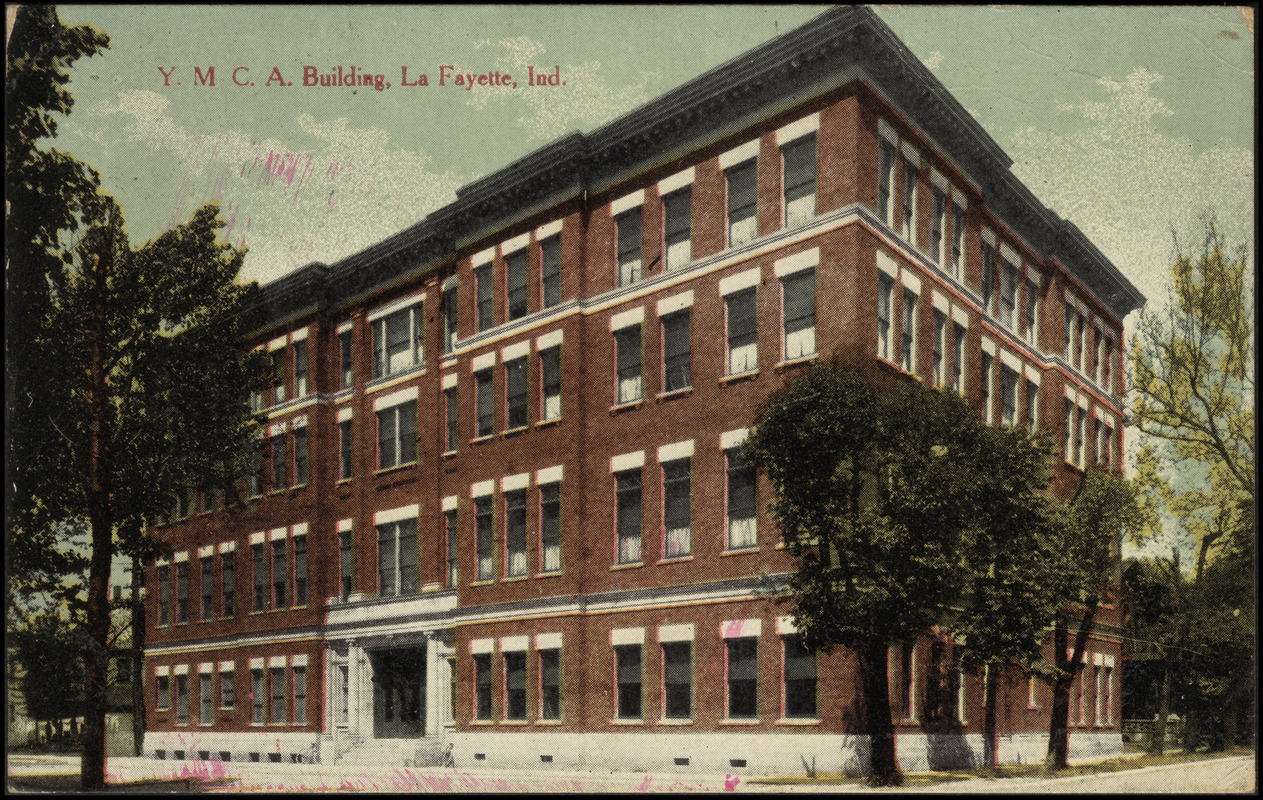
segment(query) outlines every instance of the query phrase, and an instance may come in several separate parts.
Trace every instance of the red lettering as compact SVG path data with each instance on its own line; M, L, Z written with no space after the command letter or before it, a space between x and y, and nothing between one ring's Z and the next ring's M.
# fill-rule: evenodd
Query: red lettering
M274 81L279 82L282 86L286 85L285 81L279 70L279 67L274 66L272 71L268 79L265 84L265 87L271 85Z
M245 86L249 85L249 82L243 83L238 80L238 73L243 70L247 72L249 71L247 67L237 67L233 72L232 79L235 84L239 86Z
M170 72L164 71L162 67L158 67L159 71L163 74L164 78L164 86L169 86L169 78L174 71L175 67L172 67Z
M312 66L303 66L303 86L315 86L318 81L318 71L316 67Z
M200 67L194 67L195 76L194 81L194 85L200 84L213 86L215 85L214 72L214 66L209 67L205 76L202 73Z

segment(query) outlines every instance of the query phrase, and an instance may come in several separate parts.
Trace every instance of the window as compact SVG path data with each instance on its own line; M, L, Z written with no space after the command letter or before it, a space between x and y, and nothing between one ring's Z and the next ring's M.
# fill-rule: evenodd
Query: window
M341 371L341 388L346 389L354 386L354 363L352 347L352 331L348 329L338 334Z
M541 572L559 572L561 568L561 537L562 533L560 483L551 483L540 486L541 522Z
M379 593L381 597L409 595L416 593L416 571L418 556L416 519L404 519L399 521L377 526L378 536L378 553Z
M1075 407L1074 402L1068 398L1064 402L1064 457L1067 462L1073 462L1073 418Z
M1084 343L1086 323L1086 316L1081 310L1076 316L1074 366L1082 371L1087 372L1087 364L1084 358Z
M520 250L505 256L507 286L508 290L507 303L507 320L511 321L525 316L528 312L527 250Z
M669 194L663 199L664 217L664 234L667 271L677 269L691 261L691 188L685 187Z
M901 647L900 669L901 702L904 720L916 720L917 716L915 705L916 693L916 641L908 641L903 643Z
M346 600L354 590L354 543L352 530L339 530L339 586L341 599Z
M156 708L160 710L170 710L170 679L168 675L158 675L156 678L156 689L157 693L156 704Z
M475 669L475 720L492 720L492 692L491 653L474 654L473 658Z
M905 289L903 295L904 304L903 313L901 367L910 374L916 371L916 323L917 295L910 290Z
M727 326L728 362L728 375L735 375L756 371L758 367L757 316L756 289L751 289L729 295L725 298Z
M964 240L966 221L966 214L965 209L958 205L954 205L951 258L951 272L954 278L962 280L962 271Z
M476 544L477 570L477 580L486 581L494 579L493 519L492 496L475 498Z
M665 533L665 558L685 557L691 554L691 458L681 458L662 463L664 507L663 514Z
M894 144L883 138L879 141L879 154L878 197L877 202L878 212L882 221L888 225L892 224L891 214L892 208L894 176L896 157L896 149Z
M293 343L294 366L295 376L295 394L299 399L308 395L308 376L307 345L306 340L298 340Z
M641 645L615 645L617 694L617 717L621 719L640 719L642 715L642 694Z
M379 469L386 469L416 462L416 400L412 400L377 411Z
M906 239L909 243L915 243L916 222L915 217L919 171L918 166L905 155L904 162L904 188L905 186L903 209L903 232Z
M1104 343L1104 350L1102 360L1102 385L1107 392L1113 393L1112 377L1113 355L1113 340L1111 336L1106 336Z
M804 224L816 215L816 188L817 156L816 135L811 135L796 140L781 148L783 169L785 228L792 228Z
M445 451L451 453L459 450L459 408L458 387L454 385L444 390L445 426Z
M503 653L503 658L505 673L505 719L512 720L525 720L527 716L526 709L526 653L521 651Z
M505 516L506 536L505 540L506 554L506 577L519 577L527 574L526 534L526 489L505 492Z
M783 637L782 642L783 646L784 714L785 718L812 718L816 716L817 673L816 654L804 646L801 636L794 634Z
M783 350L783 357L786 361L810 356L816 354L815 303L815 270L808 270L784 278L782 282Z
M264 393L262 389L255 388L251 388L249 392L249 407L251 411L257 413L263 410L264 404Z
M476 436L480 438L494 435L494 403L493 370L485 369L475 374L476 412Z
M268 594L267 589L268 581L264 547L262 543L252 544L253 589L254 587L253 606L253 612L267 611L267 602Z
M893 280L884 274L880 274L878 282L877 327L877 355L889 361L892 357L891 348L891 328L892 316Z
M477 323L478 332L486 331L495 326L494 308L493 266L490 262L473 270L475 279Z
M214 590L213 567L213 556L206 556L200 559L201 565L201 619L205 621L214 619L213 598Z
M727 479L726 505L727 523L727 550L735 550L757 547L757 533L755 507L755 473L746 463L740 446L725 450Z
M419 365L423 362L423 340L424 326L423 303L418 303L410 307L400 310L377 319L372 323L374 332L374 377L379 378L398 373Z
M995 249L993 245L985 241L982 245L982 255L983 259L981 279L981 288L984 313L993 313L992 302L994 291L995 276L994 272L995 264Z
M282 491L288 486L287 473L287 457L286 436L282 430L271 437L272 447L273 491Z
M946 380L946 314L935 308L933 312L934 322L934 329L932 343L932 371L931 382L933 386L938 387L943 386Z
M339 480L350 480L353 475L353 437L352 420L348 419L338 423L340 456L339 461Z
M549 308L560 303L562 298L561 275L560 236L552 236L541 243L542 285L543 308Z
M252 692L251 696L252 704L252 724L261 725L265 722L265 702L264 673L262 669L251 670L252 676Z
M1096 459L1099 464L1103 448L1102 429L1102 422L1099 417L1093 420L1093 445L1096 449Z
M993 411L992 394L993 356L984 350L981 354L980 363L980 377L982 409L982 418L986 424L991 425Z
M528 403L526 365L527 361L525 356L511 360L505 363L506 418L506 429L511 430L524 427L528 424Z
M1086 422L1086 414L1084 409L1080 407L1077 412L1077 422L1075 433L1074 463L1081 468L1084 466L1084 437Z
M308 463L307 431L304 426L293 430L295 458L295 486L305 485L309 480Z
M212 725L214 721L213 712L212 699L213 679L211 673L201 673L199 683L199 722L203 725Z
M627 286L640 282L643 278L643 256L642 207L638 206L616 217L617 240L618 287Z
M757 669L757 651L758 639L753 637L730 638L725 640L727 695L727 718L750 718L758 716Z
M1018 271L1016 267L1009 263L1007 259L1001 258L1000 288L998 306L998 317L1000 322L1007 327L1011 328L1015 325L1014 315L1017 297Z
M539 661L541 695L540 700L540 718L546 720L561 720L561 702L560 649L544 649L538 651Z
M552 421L560 418L562 414L561 369L561 346L554 346L540 352L540 361L542 396L542 421Z
M1038 426L1038 399L1039 385L1032 381L1026 380L1026 427L1029 432L1033 432L1037 430Z
M220 554L221 566L221 587L222 591L221 604L221 612L223 617L231 617L235 615L235 549Z
M639 563L642 559L642 518L641 507L642 493L640 468L616 473L617 551L617 563L622 564Z
M757 157L725 171L727 196L728 232L728 247L734 247L753 240L758 236L757 215Z
M1063 342L1063 354L1068 362L1072 356L1072 349L1073 327L1075 315L1075 307L1068 302L1065 308L1065 318Z
M287 562L287 541L283 538L271 541L272 571L272 607L278 609L286 607L287 603L287 585L288 581Z
M643 399L643 378L641 344L641 329L639 325L633 325L615 332L617 355L617 399L619 404L635 402Z
M220 708L227 710L235 709L235 675L233 670L220 670Z
M1009 426L1016 424L1017 404L1017 390L1019 378L1019 374L1007 366L1002 366L1002 424Z
M306 724L307 691L306 682L306 665L293 666L294 696L294 723L299 724Z
M946 194L941 188L934 186L932 194L931 237L929 254L932 261L941 265L943 260L943 241L946 207Z
M1037 342L1038 308L1040 291L1038 282L1028 277L1025 283L1026 302L1024 319L1023 332L1026 341L1034 346Z
M188 674L180 674L176 676L175 686L176 704L176 723L180 725L187 725L189 722L189 705Z
M170 589L169 566L161 565L156 568L158 584L158 608L159 614L158 625L170 625Z
M1085 371L1091 374L1098 384L1101 382L1100 377L1101 357L1103 341L1100 327L1093 327L1093 336L1092 357L1095 361L1090 370L1085 362Z
M456 509L451 509L444 512L447 568L447 587L456 589L459 575L458 560L458 518Z
M1103 467L1108 470L1111 466L1113 443L1113 427L1106 422L1102 428L1098 455Z
M953 348L954 348L952 385L954 390L962 394L964 393L964 384L963 380L965 353L966 328L954 322L953 327Z
M285 360L286 351L284 347L274 350L270 353L273 394L273 405L285 402L287 398L286 379L287 372Z
M453 353L459 334L459 283L453 282L443 290L441 297L443 326L443 354Z
M188 574L188 566L187 562L176 563L176 582L177 590L176 623L187 623L189 619Z
M294 605L299 607L306 606L308 601L308 575L307 552L307 535L295 535L293 539L294 579Z
M270 722L274 724L284 723L286 719L286 676L284 667L275 667L270 669L271 699L271 711Z
M256 497L262 495L263 491L263 478L262 474L263 464L263 440L260 438L256 438L253 443L252 452L252 467L251 472L248 478L248 493L250 497Z
M687 719L691 717L692 683L691 642L684 641L662 643L663 664L664 717L668 719Z
M688 308L662 318L663 354L663 385L665 393L686 389L691 386L691 314Z

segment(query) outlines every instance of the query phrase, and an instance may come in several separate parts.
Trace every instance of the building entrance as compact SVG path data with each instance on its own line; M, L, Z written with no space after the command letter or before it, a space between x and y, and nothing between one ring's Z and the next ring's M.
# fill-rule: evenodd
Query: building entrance
M367 654L371 660L373 692L373 739L421 738L426 734L426 654L425 645L413 647L371 651Z

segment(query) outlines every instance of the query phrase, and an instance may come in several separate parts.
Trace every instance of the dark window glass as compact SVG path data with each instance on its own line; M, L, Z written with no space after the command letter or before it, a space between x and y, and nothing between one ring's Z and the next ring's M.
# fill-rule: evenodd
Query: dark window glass
M758 713L757 692L757 651L758 639L750 637L726 639L728 704L728 718L757 717Z
M307 694L306 681L306 667L296 665L293 669L294 689L294 723L299 724L306 723L306 698Z
M235 550L221 553L222 608L222 616L231 617L235 615Z
M962 277L961 270L966 222L966 211L958 205L954 205L954 211L952 245L951 259L952 273L958 280Z
M456 509L445 511L446 550L447 568L447 584L449 588L456 588L459 576L458 561L458 519Z
M670 193L663 200L665 221L664 226L664 235L666 251L666 269L672 270L691 262L691 189L687 187Z
M493 520L492 496L483 496L475 499L476 545L477 567L477 580L481 581L492 580L494 575Z
M966 329L961 325L953 323L953 338L954 355L953 362L953 387L957 392L964 393L963 377Z
M946 206L946 196L943 190L936 186L933 190L931 226L930 257L936 264L941 262Z
M287 543L285 539L271 541L272 565L272 583L273 589L272 598L273 608L284 608L287 604L287 593L286 589L288 581L287 550Z
M235 706L235 675L233 671L220 671L220 706L224 709L233 709Z
M521 651L503 653L505 668L506 692L505 718L511 720L526 720L526 653Z
M877 317L878 349L878 356L891 361L891 335L892 313L893 281L883 273L879 278Z
M156 704L156 708L165 710L170 708L170 677L165 675L161 675L156 677L156 689L157 693Z
M188 573L188 566L187 562L176 563L176 580L177 590L176 623L185 623L189 621Z
M521 357L505 363L506 397L506 429L512 429L524 427L528 424L528 402L526 364L526 357Z
M1017 390L1019 374L1006 366L1002 370L1003 379L1002 396L1002 424L1011 426L1016 423L1017 403Z
M986 313L993 313L992 304L992 298L994 293L995 273L995 250L993 246L984 241L982 245L982 255L983 259L981 281L983 308Z
M272 487L274 491L285 489L288 485L287 474L287 456L286 437L283 432L271 438L272 448L273 483Z
M616 217L617 236L618 286L627 286L640 282L643 278L643 256L642 207L638 206Z
M983 420L990 424L992 417L991 388L993 355L983 351L981 355L980 362Z
M561 570L561 538L562 537L560 483L551 483L540 486L541 520L541 572L556 572Z
M507 556L506 574L510 577L527 575L526 530L526 490L513 490L505 493L506 552Z
M548 308L560 303L562 298L561 279L560 236L552 236L541 243L543 308Z
M909 372L914 372L916 368L916 325L917 295L906 289L903 296L904 300L904 306L902 338L902 352L901 365L903 369Z
M282 347L272 351L270 355L273 392L273 405L283 403L287 398L286 380L287 376L286 349Z
M458 386L452 386L444 391L445 406L446 450L450 452L456 452L459 448L459 407Z
M286 722L286 697L287 693L285 668L278 667L269 669L271 688L271 707L270 722L276 724Z
M293 433L295 456L295 486L305 485L309 479L308 467L307 430L303 427L294 429Z
M664 497L665 557L670 558L686 556L691 553L691 459L683 458L662 463Z
M757 349L757 315L756 290L752 288L726 297L728 354L728 374L731 375L754 371L758 368Z
M618 557L618 563L636 563L642 561L641 480L641 471L637 469L616 474Z
M790 228L796 227L814 218L816 211L816 137L814 134L793 141L782 148L783 164L784 207L785 227Z
M354 384L354 364L352 346L352 330L347 330L338 335L339 343L341 374L341 388L351 388Z
M300 340L293 343L295 371L295 381L296 397L305 397L308 393L308 379L307 344L306 340Z
M817 681L815 653L805 648L799 635L784 636L784 678L785 716L789 718L816 716L816 691Z
M910 242L915 241L915 215L917 188L919 173L918 167L905 157L904 164L904 182L905 190L903 210L903 231L906 239Z
M213 556L208 556L200 559L201 567L201 620L209 620L214 618L213 601L214 590L213 567Z
M663 318L664 390L668 392L689 388L691 384L691 312L686 309Z
M419 303L414 306L400 310L378 319L373 324L376 341L374 350L375 362L374 376L379 378L400 372L422 363L423 306Z
M665 702L664 717L674 719L690 718L691 714L692 682L691 642L671 642L662 644L664 664L664 698Z
M556 649L539 650L541 698L540 718L547 720L557 720L561 718L561 682L560 651Z
M946 378L946 366L945 362L946 354L946 316L938 309L933 309L934 329L932 344L932 367L933 371L931 383L937 387L943 385Z
M451 353L459 336L459 284L449 286L442 293L444 337L444 353Z
M642 715L641 645L623 645L615 647L617 679L617 717L627 719L639 719Z
M735 447L726 451L727 469L727 505L728 549L742 549L757 546L757 533L755 509L755 473L746 463L741 447Z
M525 316L528 312L527 250L520 250L505 256L508 288L508 314L507 319L511 321Z
M188 676L184 674L174 676L176 679L176 720L177 724L187 725L189 721L189 703Z
M542 378L542 420L548 421L560 418L562 414L561 369L561 350L560 345L546 349L540 353L540 359Z
M264 684L264 672L261 670L252 670L252 722L255 724L263 724L265 720L265 712L266 698Z
M344 530L339 532L339 548L340 552L339 571L339 584L341 596L345 601L354 590L353 543L353 534L351 530Z
M879 147L879 161L878 212L883 222L891 224L890 211L896 154L895 145L882 138Z
M378 440L379 470L416 462L416 401L409 401L377 412L378 426Z
M495 326L494 309L493 264L487 264L474 271L476 290L477 329L480 333Z
M634 325L615 332L617 355L617 396L619 404L634 402L643 399L643 378L641 344L641 329L639 325Z
M728 247L734 247L757 238L758 233L756 212L757 206L757 159L752 159L725 171L727 194L728 232Z
M493 371L489 369L475 373L476 405L476 436L480 438L490 436L494 433L494 407L495 403L493 385Z
M378 526L379 594L384 597L412 594L416 592L416 568L418 556L415 519L405 519L399 521Z
M490 720L492 716L492 689L491 654L475 654L473 658L475 669L475 719L482 720Z
M340 480L348 480L352 478L353 472L353 437L352 420L345 420L339 423L339 444L340 448L339 475Z
M169 567L165 566L158 566L157 569L159 614L158 625L166 625L170 624L170 588Z
M293 543L294 573L294 605L299 606L307 606L308 597L307 539L305 535L294 536Z
M254 589L253 610L257 612L267 610L268 590L268 582L266 556L263 543L252 544L253 585Z
M816 353L815 306L815 270L809 270L784 278L783 283L784 359L789 360L806 357Z

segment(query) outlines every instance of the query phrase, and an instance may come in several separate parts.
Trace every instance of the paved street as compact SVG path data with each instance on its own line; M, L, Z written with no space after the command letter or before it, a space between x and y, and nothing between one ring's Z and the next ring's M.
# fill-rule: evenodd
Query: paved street
M756 783L730 775L651 775L640 773L519 772L430 768L377 769L360 767L331 768L320 765L229 763L176 763L133 758L111 758L106 769L112 782L189 777L211 779L210 791L334 791L339 790L393 792L561 792L714 791L818 793L891 791L870 789L858 784L772 785ZM1110 793L1119 792L1176 793L1247 793L1256 790L1254 758L1236 757L1105 774L1054 779L977 779L906 787L900 792L1059 793ZM78 757L11 755L8 760L9 774L15 778L38 775L77 775Z

